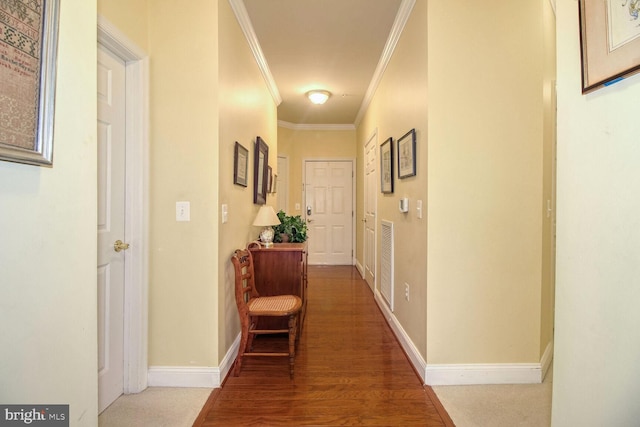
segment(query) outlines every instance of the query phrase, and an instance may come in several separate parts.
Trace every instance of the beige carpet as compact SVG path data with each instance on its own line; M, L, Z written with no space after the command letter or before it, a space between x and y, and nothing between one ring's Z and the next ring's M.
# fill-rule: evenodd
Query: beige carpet
M432 387L441 402L457 427L547 427L551 425L552 371L552 367L548 372L542 384L508 385L437 386Z
M212 389L204 388L171 388L151 387L138 394L123 395L99 415L99 427L127 427L131 426L142 427L191 427L212 391Z

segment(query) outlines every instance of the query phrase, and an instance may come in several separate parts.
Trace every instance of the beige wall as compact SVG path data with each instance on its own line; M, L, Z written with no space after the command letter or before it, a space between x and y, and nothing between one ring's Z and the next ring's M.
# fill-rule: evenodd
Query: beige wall
M217 367L240 331L233 293L229 292L233 283L233 273L229 259L234 248L244 247L258 231L250 225L259 206L253 204L253 155L256 136L260 135L270 145L270 162L275 164L277 153L276 107L228 2L199 1L186 8L182 1L161 0L145 11L146 1L101 6L104 16L132 39L148 46L151 67L150 144L150 206L149 366ZM233 152L235 140L249 149L249 187L233 185ZM175 222L175 201L191 201L191 222ZM229 221L223 225L220 213L222 204L228 205ZM148 37L140 29L148 27ZM268 203L274 203L270 195Z
M553 40L549 40L548 3L543 1L513 2L491 0L486 8L472 9L459 2L417 2L370 107L358 129L358 153L377 129L378 145L390 136L396 140L414 126L417 130L417 177L397 181L393 196L378 194L378 218L394 221L396 237L395 254L395 315L428 364L501 363L537 363L549 342L552 319L548 301L543 309L542 295L549 296L549 280L542 278L543 259L550 249L543 247L543 164L545 133L545 109L550 110L549 95L545 104L542 88L549 87L553 74L544 47L552 48ZM358 161L358 217L362 215L363 165ZM400 214L397 207L400 196L410 198L410 213ZM416 217L415 200L423 200L427 215L421 220ZM410 302L404 300L404 282L410 284ZM362 230L358 230L358 244L362 242ZM357 254L362 261L361 244Z
M155 1L149 11L150 97L150 211L149 366L210 366L217 361L217 330L215 326L217 299L218 246L217 242L218 206L218 50L217 35L218 11L215 3L203 0L191 2L188 8L178 0ZM176 222L174 205L178 201L189 201L191 205L191 222Z
M581 95L580 50L577 1L557 1L558 77L558 175L556 339L554 364L552 425L557 427L614 425L619 426L637 425L640 414L637 398L640 393L640 341L636 338L640 319L639 301L640 253L640 148L638 134L638 101L640 97L640 74L588 95Z
M418 0L369 108L357 129L358 153L363 157L365 144L377 130L378 145L393 136L395 149L397 140L412 128L416 128L417 176L399 180L395 171L394 194L383 196L376 181L378 235L380 235L380 219L394 222L395 243L394 266L395 296L395 315L422 356L426 358L427 322L426 301L427 293L427 215L418 220L415 208L417 200L422 200L425 211L427 206L428 160L429 146L427 120L427 34L425 27L427 20L427 3ZM364 199L364 172L361 158L358 164L358 201ZM357 240L359 261L362 265L363 227L361 221L357 221L359 231ZM402 196L410 199L410 212L405 214L399 212L398 201ZM410 285L410 300L406 301L404 295L404 282ZM357 218L364 218L361 202ZM380 261L377 265L377 277L380 277Z
M218 275L218 293L219 303L218 324L213 326L219 334L219 363L240 331L238 316L233 292L234 274L229 258L235 249L245 247L248 242L256 239L260 229L251 225L260 206L253 204L253 168L256 136L261 136L269 146L269 163L275 170L279 146L277 135L277 113L276 106L260 72L243 34L227 1L219 1L219 48L220 64L219 79L220 118L219 191L219 203L228 205L229 221L223 225L218 219L219 235L218 241L219 249L218 264L220 268ZM248 186L244 187L233 184L233 169L234 147L236 141L249 150L249 163ZM272 195L268 195L267 204L275 205L275 199Z
M2 329L0 336L0 401L4 404L57 403L70 405L70 426L97 426L97 377L96 208L96 117L96 3L88 0L67 0L60 7L53 168L47 168L0 162L0 263L2 296L0 300L0 322Z
M428 340L427 363L536 363L540 361L540 349L548 343L540 343L541 306L543 143L543 102L542 93L545 56L543 50L543 4L540 0L521 2L490 0L477 9L460 2L429 2L428 20L429 36L429 258L427 313Z
M294 210L296 202L304 205L302 189L303 169L304 159L355 159L357 155L356 144L356 130L310 130L292 129L288 127L278 126L278 141L279 155L288 157L289 167L289 192L287 213L291 215L299 215L303 212Z
M98 0L98 14L106 18L121 31L126 34L128 38L144 51L148 50L148 40L149 34L148 16L149 0Z

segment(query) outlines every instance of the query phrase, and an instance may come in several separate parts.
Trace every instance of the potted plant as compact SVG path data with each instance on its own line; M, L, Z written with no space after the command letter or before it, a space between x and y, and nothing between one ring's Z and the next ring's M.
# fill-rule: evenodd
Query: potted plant
M274 242L278 243L285 242L301 243L306 241L307 237L307 227L306 222L302 219L300 215L292 216L287 215L282 209L277 214L281 224L274 226Z

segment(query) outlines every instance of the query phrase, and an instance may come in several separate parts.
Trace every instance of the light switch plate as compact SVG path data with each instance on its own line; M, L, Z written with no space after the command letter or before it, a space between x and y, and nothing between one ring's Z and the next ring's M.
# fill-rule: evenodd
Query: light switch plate
M190 221L190 202L188 201L180 201L176 202L176 221L181 222L186 222Z
M222 204L221 210L222 222L223 224L228 222L228 205L226 204Z

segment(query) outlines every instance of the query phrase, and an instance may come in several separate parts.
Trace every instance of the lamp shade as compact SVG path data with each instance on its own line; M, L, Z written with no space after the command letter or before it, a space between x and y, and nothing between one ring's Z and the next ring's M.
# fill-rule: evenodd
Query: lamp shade
M260 226L265 227L275 225L277 225L281 223L279 219L272 206L266 205L262 205L257 214L253 223L253 226Z

